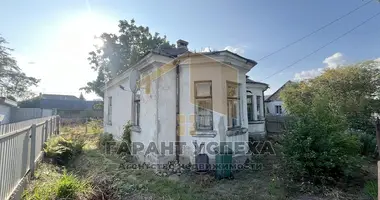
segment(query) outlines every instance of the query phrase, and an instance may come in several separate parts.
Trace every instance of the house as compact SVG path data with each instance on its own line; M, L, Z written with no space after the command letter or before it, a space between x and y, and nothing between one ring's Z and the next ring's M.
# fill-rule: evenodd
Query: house
M61 118L74 118L95 117L102 117L103 113L101 109L97 108L96 104L102 104L102 101L89 101L83 100L73 95L44 94L40 94L39 96L29 100L20 103L20 107L25 108L39 108L45 110L52 110L53 114L61 115Z
M11 109L15 107L17 107L17 102L12 100L5 97L0 97L0 125L3 124L11 123Z
M284 115L286 114L286 110L284 108L283 103L284 103L281 99L280 94L283 89L288 85L292 83L291 81L288 81L283 85L276 91L272 94L265 98L265 102L266 112L268 115Z
M163 164L176 159L183 163L195 163L195 157L200 153L207 153L212 164L215 156L214 148L225 144L234 151L234 162L243 163L247 157L249 132L262 134L266 132L263 117L263 92L268 86L264 84L247 79L246 73L258 63L226 50L222 51L194 53L187 50L188 41L178 40L176 48L157 49L149 52L135 65L123 72L113 77L102 90L104 91L104 131L113 134L115 138L121 138L124 125L129 121L133 124L131 137L132 145L132 152L140 162ZM134 74L139 74L139 87L135 92L134 87L136 78ZM247 109L248 104L250 106L249 119Z

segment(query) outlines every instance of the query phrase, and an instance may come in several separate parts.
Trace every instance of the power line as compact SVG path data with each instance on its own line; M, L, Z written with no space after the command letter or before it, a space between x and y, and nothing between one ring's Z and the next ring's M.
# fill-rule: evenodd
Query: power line
M258 60L259 61L263 60L285 49L305 39L322 30L328 27L338 21L346 17L360 9L373 1L374 0L370 0L368 1L356 8L352 10L338 18L330 22L319 28L304 36L299 39L295 40L295 41L288 44L269 54L263 57Z
M269 76L261 80L261 81L269 78L279 73L280 73L290 67L298 63L316 53L322 49L335 42L343 37L347 35L356 29L362 26L371 20L380 15L380 12L377 12L377 13L364 21L351 29L348 31L339 36L322 46L312 52L297 60L291 64L285 67Z

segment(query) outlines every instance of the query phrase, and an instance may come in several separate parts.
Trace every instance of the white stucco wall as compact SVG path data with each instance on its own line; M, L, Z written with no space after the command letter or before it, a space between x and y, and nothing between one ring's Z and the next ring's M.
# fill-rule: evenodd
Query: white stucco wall
M10 123L11 107L7 105L0 104L0 115L4 115L4 117L3 121L0 122L0 124L5 124Z
M265 86L258 84L247 84L247 91L251 91L246 95L252 95L254 121L249 122L249 131L251 136L253 136L255 134L265 135L266 134L265 125L265 120L261 120L257 119L256 104L257 106L257 96L260 96L260 112L263 117L265 111L263 97L263 91L265 88Z
M277 114L276 113L276 106L279 105L282 107L282 115L285 115L286 114L286 110L284 108L283 101L273 101L269 102L265 102L266 112L270 111L266 114L275 115L279 115Z

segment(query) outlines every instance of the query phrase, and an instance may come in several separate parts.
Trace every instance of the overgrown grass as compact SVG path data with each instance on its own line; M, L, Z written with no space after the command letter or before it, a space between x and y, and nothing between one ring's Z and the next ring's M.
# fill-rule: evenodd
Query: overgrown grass
M364 189L358 188L348 193L341 189L322 188L315 193L315 187L307 184L294 182L289 185L290 181L284 179L282 175L285 169L281 168L281 155L280 148L275 145L277 156L269 155L253 156L249 162L255 167L234 173L235 180L216 180L212 174L198 174L191 172L184 173L176 179L158 176L151 169L139 170L127 169L128 164L133 164L132 160L125 159L116 154L106 154L100 139L105 136L104 140L109 140L110 136L96 132L89 131L85 134L86 128L82 126L63 128L61 136L69 140L80 139L84 141L83 151L64 168L45 163L40 166L36 173L36 178L25 193L24 199L30 200L49 199L58 199L58 194L74 199L100 199L108 200L137 199L241 199L272 200L297 199L311 199L315 197L322 199L360 199L365 194ZM297 190L287 190L290 186ZM93 130L87 126L87 130ZM337 196L346 198L334 198Z

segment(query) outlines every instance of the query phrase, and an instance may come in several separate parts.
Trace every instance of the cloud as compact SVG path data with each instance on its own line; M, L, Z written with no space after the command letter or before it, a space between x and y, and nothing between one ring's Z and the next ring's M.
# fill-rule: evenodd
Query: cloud
M342 53L338 52L334 54L333 55L328 57L324 59L323 63L327 65L326 67L329 68L335 68L339 66L344 64L346 61L345 62L344 57Z
M295 74L293 79L296 81L297 81L314 78L322 74L323 70L326 68L335 68L346 63L343 53L338 52L324 59L322 63L327 65L323 68L320 68L308 70L303 71Z
M207 48L203 48L202 47L201 52L212 52L213 50L213 48L209 47L205 47Z
M380 57L376 59L373 61L380 62Z
M243 48L239 47L228 46L223 49L226 50L227 50L240 55L243 55L245 51Z
M310 79L318 76L322 74L323 68L317 68L319 69L315 69L303 71L299 73L296 73L294 77L294 80L299 81L307 79Z

